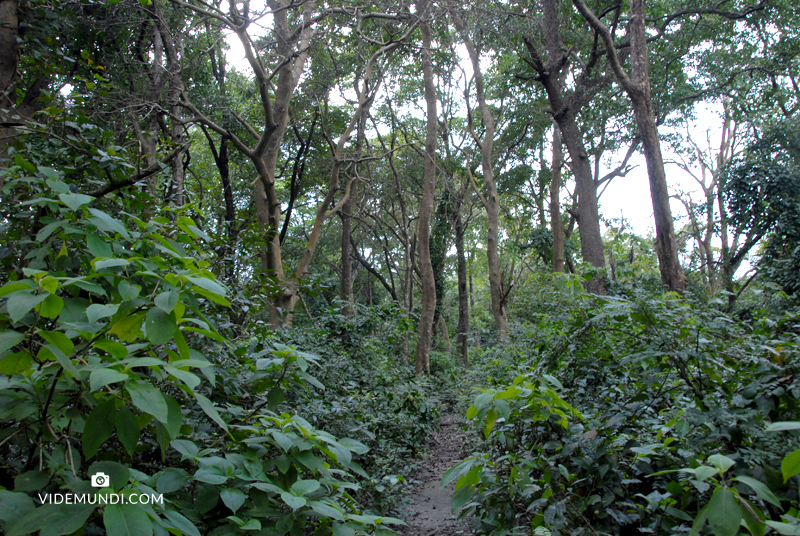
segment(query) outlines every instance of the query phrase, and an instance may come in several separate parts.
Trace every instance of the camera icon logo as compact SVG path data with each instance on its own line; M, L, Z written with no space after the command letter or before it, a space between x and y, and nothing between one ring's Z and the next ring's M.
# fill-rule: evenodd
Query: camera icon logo
M92 487L101 488L108 487L110 484L110 480L109 476L102 472L99 472L91 476L91 483Z

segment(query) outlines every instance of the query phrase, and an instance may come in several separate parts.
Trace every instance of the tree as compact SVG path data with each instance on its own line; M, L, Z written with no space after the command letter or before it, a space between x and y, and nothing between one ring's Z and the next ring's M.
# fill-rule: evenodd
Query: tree
M628 30L630 41L631 76L623 69L612 33L586 5L582 0L572 0L576 8L604 43L607 57L612 70L618 82L626 92L632 104L647 165L656 231L656 244L662 281L667 289L681 291L687 286L679 260L669 200L669 195L659 137L650 92L649 62L645 21L644 0L631 0Z

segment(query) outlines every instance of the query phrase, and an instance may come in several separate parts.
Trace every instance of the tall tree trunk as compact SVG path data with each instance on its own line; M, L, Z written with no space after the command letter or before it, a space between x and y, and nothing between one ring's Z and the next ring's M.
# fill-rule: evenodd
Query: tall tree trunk
M419 332L415 356L415 372L419 374L430 374L430 351L432 339L433 323L436 306L436 292L430 252L430 230L435 198L437 129L438 124L437 107L437 99L434 81L431 52L432 41L430 25L432 0L417 0L417 12L421 18L419 26L422 34L421 60L423 72L424 90L426 105L426 132L423 189L418 224L418 250L421 279L422 309L419 327Z
M557 124L553 124L553 133L552 168L550 190L550 219L553 238L553 272L563 273L565 269L564 258L564 231L560 208L561 173L561 169L563 165L563 151L561 145L561 138Z
M581 251L584 261L601 270L605 270L605 259L600 226L596 184L577 118L580 106L564 98L562 86L562 70L570 58L564 55L561 37L556 0L543 0L544 30L547 47L547 61L543 62L534 45L529 39L525 38L524 42L528 50L532 63L547 94L550 107L563 139L567 146L571 161L571 167L576 183L578 220L581 243ZM586 283L587 291L599 294L605 294L604 277L594 277Z
M582 0L573 0L574 5L603 41L611 68L620 84L627 93L632 104L646 161L656 230L656 248L662 282L670 290L683 291L686 287L686 281L679 260L669 200L669 195L659 137L651 100L644 0L630 0L630 18L628 26L631 48L631 77L624 71L617 55L614 40L609 30L585 4Z
M455 242L457 254L458 300L459 305L458 310L459 312L456 344L462 359L463 365L466 369L469 365L467 341L469 328L469 298L467 286L467 266L464 247L464 227L460 211L460 202L456 212L456 216L454 224L455 230Z
M499 219L500 207L496 179L492 164L492 159L495 130L494 118L486 101L483 78L478 51L469 36L459 13L453 10L453 20L460 33L468 52L473 69L477 101L484 127L483 140L479 139L472 128L472 134L481 151L481 170L483 174L486 196L480 196L487 213L487 255L492 312L500 340L507 338L508 325L506 305L507 295L503 286L499 247ZM470 114L470 127L472 126Z

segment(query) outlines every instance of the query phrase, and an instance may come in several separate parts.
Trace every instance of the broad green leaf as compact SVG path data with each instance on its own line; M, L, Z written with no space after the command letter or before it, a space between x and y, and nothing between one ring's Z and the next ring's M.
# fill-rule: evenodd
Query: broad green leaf
M341 445L358 454L363 454L369 451L371 449L359 441L349 438L343 438L338 441Z
M7 306L8 314L12 321L16 323L20 322L25 315L47 298L51 294L45 293L37 294L32 290L20 290L10 295L8 299Z
M130 265L130 261L126 259L116 258L110 258L98 260L94 262L94 268L96 272L101 272L109 268L119 267L126 266Z
M133 342L138 336L140 332L140 329L145 319L145 314L141 313L137 313L120 319L114 323L109 331L109 333L116 336L123 342Z
M174 312L168 314L156 307L149 309L146 317L145 327L148 340L153 344L158 345L168 343L172 338L173 334L177 327L176 318Z
M201 381L199 377L192 373L187 371L180 370L174 367L168 365L163 368L168 372L168 373L183 382L192 389L193 389L200 385Z
M168 314L172 312L179 299L179 292L173 289L161 293L156 296L154 300L154 304L165 313Z
M30 511L20 518L12 522L10 527L6 536L20 536L32 533L40 530L45 524L50 516L60 509L61 505L48 504Z
M195 392L195 396L198 402L205 413L224 430L228 433L228 429L227 425L220 415L213 403L207 398L203 395Z
M707 462L709 463L718 469L720 473L724 473L731 467L736 463L733 460L723 455L719 454L715 454L708 457Z
M104 508L103 520L106 531L109 535L120 536L152 536L153 532L152 526L149 518L144 508L138 505L109 505Z
M486 439L488 438L494 428L498 417L498 413L495 407L492 407L487 413L483 431Z
M787 455L782 461L781 466L781 470L784 478L784 482L788 481L789 478L800 473L800 448Z
M156 488L159 493L172 493L183 488L191 477L185 470L172 467L164 470L163 474L160 475L157 482Z
M37 310L42 317L52 319L57 319L64 306L64 300L60 297L54 294L49 294L38 307Z
M8 527L12 523L25 516L31 511L35 509L35 505L30 496L24 493L13 492L4 490L0 490L0 529L4 526Z
M316 480L297 480L291 487L291 492L295 494L300 496L304 496L315 491L320 488L320 483Z
M282 501L293 509L291 510L296 510L306 505L307 501L304 497L299 497L287 492L281 492L281 497Z
M191 290L199 295L203 296L216 303L227 307L231 307L230 303L227 299L220 295L213 292L208 291L200 287L195 287Z
M699 511L692 525L689 536L699 536L703 527L708 519L708 512L710 506L706 505Z
M118 359L125 359L128 355L128 350L126 346L118 342L105 339L93 342L93 346L106 352Z
M743 521L747 529L751 532L752 536L762 536L765 534L766 526L764 522L766 519L762 510L745 499L741 498L740 500L744 502L742 510Z
M10 294L23 290L29 290L38 288L35 282L26 279L21 281L11 282L7 283L0 288L0 298L4 297Z
M26 336L24 333L16 332L18 331L3 329L5 330L0 330L0 353L4 352L12 348L24 340Z
M130 469L126 466L118 462L112 461L98 461L91 464L88 470L89 476L99 473L105 474L110 480L104 487L112 488L113 490L118 491L127 485L131 477Z
M180 434L180 429L183 421L183 417L180 405L176 399L169 395L164 395L168 408L168 421L164 425L171 439L177 438Z
M81 207L89 203L95 199L90 196L82 194L63 193L58 195L59 199L68 207L73 211L77 211Z
M718 474L719 472L717 468L706 466L700 466L693 471L697 480L702 482L711 477Z
M173 510L167 510L164 515L175 528L182 532L184 536L202 536L194 524L181 514Z
M220 497L224 504L231 510L233 514L236 514L237 510L245 503L246 497L242 491L234 488L235 489L223 489L220 493Z
M116 413L114 420L118 439L125 449L129 456L134 456L140 433L138 422L134 414L126 407L121 407Z
M280 404L284 402L285 396L282 388L278 385L270 390L268 397L268 409L275 410Z
M136 382L127 382L125 385L126 389L130 395L132 403L140 410L151 415L159 421L163 423L168 423L169 411L167 403L162 392L148 383L140 381Z
M332 524L332 530L333 536L356 536L356 532L355 529L347 524L337 523Z
M37 334L44 339L49 342L60 350L66 355L71 355L74 350L74 344L63 332L55 331L38 331Z
M708 522L715 536L736 536L742 518L741 507L733 492L726 488L718 488L712 496L708 504Z
M50 479L49 475L37 470L30 470L18 476L14 479L14 491L23 492L28 492L40 490L44 488L49 483Z
M800 525L794 525L787 523L768 520L764 522L780 534L791 536L800 536Z
M776 422L769 425L766 429L767 432L772 432L794 430L800 430L800 421L785 421L783 422Z
M213 280L205 277L188 275L184 277L189 281L201 288L224 297L228 293L225 287Z
M733 479L740 482L741 482L752 488L760 499L770 503L779 508L781 507L780 501L770 489L763 482L747 476L738 476Z
M105 231L113 233L117 233L127 240L130 240L130 236L124 225L118 220L104 212L94 208L88 208L89 212L95 217L89 219L95 226L102 231Z
M339 521L344 521L343 511L333 505L320 501L309 501L308 506L316 513L322 517L327 517Z
M89 376L90 388L91 391L95 391L107 385L130 379L130 376L114 369L108 368L100 368L92 371Z
M89 233L86 238L87 246L91 254L96 258L107 258L112 256L113 252L110 244L97 235L92 233Z
M101 319L113 316L119 308L119 304L106 305L102 304L92 304L86 309L87 318L89 323L94 323Z
M78 504L68 505L64 504L55 512L48 517L41 530L39 536L59 536L73 534L83 527L97 507L96 505L86 504L76 505Z
M474 490L469 486L462 486L452 495L451 500L451 510L454 514L461 510L466 504L470 501L474 494Z
M26 351L22 351L6 355L0 361L0 374L10 375L23 373L31 368L33 360L32 356Z
M87 459L92 457L97 452L101 445L113 435L114 427L115 403L114 399L110 399L95 407L92 412L86 420L83 432L83 447L84 455Z
M128 282L124 280L119 283L118 288L120 295L123 300L132 300L136 299L139 295L141 288L137 285L133 285Z

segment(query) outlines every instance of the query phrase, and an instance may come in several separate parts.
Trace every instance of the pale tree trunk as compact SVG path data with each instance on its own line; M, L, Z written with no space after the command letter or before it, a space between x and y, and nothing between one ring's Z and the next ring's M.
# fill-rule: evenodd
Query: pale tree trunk
M656 230L656 247L662 282L669 290L682 291L686 289L686 282L679 260L669 200L669 196L659 137L651 102L646 27L645 22L644 0L630 0L630 17L628 28L631 50L631 77L624 71L616 53L614 40L609 30L585 4L582 0L573 0L573 4L603 41L612 70L631 101L635 116L647 166Z
M357 182L352 185L352 191L339 213L342 225L341 254L340 297L345 304L343 314L348 318L355 318L351 251L352 231L352 212L354 205L354 199L357 195ZM356 160L360 159L365 132L366 114L362 114L358 127L355 155ZM357 173L358 162L355 163Z
M463 365L466 369L469 365L467 340L469 328L469 296L467 286L467 266L464 247L464 226L460 210L460 202L456 211L455 225L455 242L457 254L458 300L459 306L458 326L456 344L462 359Z
M479 53L467 33L463 20L455 10L451 10L453 20L460 33L469 55L473 69L477 100L484 128L483 139L478 138L471 123L471 113L469 120L471 133L479 147L481 155L481 166L486 194L480 196L487 213L487 255L492 312L500 340L507 338L508 326L506 305L507 295L503 285L499 250L500 204L495 175L492 165L492 158L495 130L495 122L485 97L484 80L481 69Z
M563 163L563 153L561 145L561 138L558 127L555 123L553 126L553 133L552 168L550 190L550 219L553 238L553 272L561 273L565 272L564 253L564 231L560 208L561 170Z
M415 372L419 374L430 374L430 352L436 303L436 291L430 253L430 230L435 198L437 130L438 121L437 110L437 99L435 87L431 54L432 37L429 24L432 4L430 0L417 0L417 8L420 18L420 27L422 35L422 47L420 52L423 74L426 109L426 129L423 189L418 222L418 250L421 279L422 308L417 345L415 355Z

